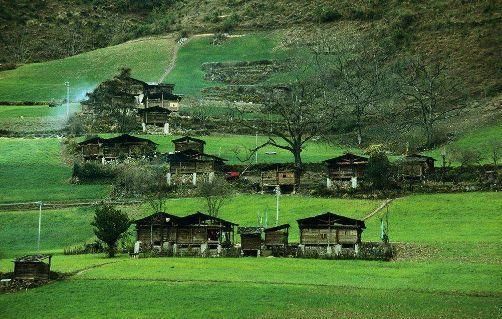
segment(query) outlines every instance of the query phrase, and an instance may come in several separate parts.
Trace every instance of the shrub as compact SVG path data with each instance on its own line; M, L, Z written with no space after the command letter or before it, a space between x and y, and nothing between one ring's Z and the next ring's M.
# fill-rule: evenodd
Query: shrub
M336 21L341 19L342 17L342 15L337 11L333 9L323 9L318 15L320 22L326 23Z
M97 162L86 162L84 163L75 163L73 167L73 172L72 177L81 181L87 182L98 181L104 182L105 181L109 181L115 178L116 172L115 167L108 165L103 165Z
M392 167L386 155L383 151L376 151L371 154L368 162L368 166L366 172L366 176L367 180L371 183L373 189L388 189L391 183L390 180L392 172Z

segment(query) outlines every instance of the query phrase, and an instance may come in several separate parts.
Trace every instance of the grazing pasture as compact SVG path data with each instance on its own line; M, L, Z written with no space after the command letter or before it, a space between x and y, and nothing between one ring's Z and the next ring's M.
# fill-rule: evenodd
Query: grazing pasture
M0 126L2 130L26 134L30 134L42 132L56 132L64 128L66 124L66 105L65 104L55 107L50 107L47 105L35 105L31 106L25 105L0 105ZM76 103L70 103L70 115L80 110L80 104Z

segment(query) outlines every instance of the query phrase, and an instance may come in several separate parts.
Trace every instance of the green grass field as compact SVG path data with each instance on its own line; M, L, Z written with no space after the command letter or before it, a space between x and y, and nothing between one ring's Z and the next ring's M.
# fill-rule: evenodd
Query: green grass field
M204 80L204 73L201 67L203 63L208 62L243 61L254 61L266 59L284 59L286 56L286 52L277 48L279 40L279 36L277 32L250 33L228 39L220 45L211 45L212 36L204 36L192 38L190 41L179 49L175 69L166 77L165 82L172 83L176 83L175 91L179 93L190 95L200 95L200 90L206 87L217 85L218 83Z
M66 256L56 255L53 259L53 268L58 271L77 273L69 279L25 292L0 295L0 303L5 318L28 316L35 313L42 318L65 317L85 318L94 317L192 317L196 318L219 317L247 318L254 317L274 318L278 317L403 318L492 318L498 317L502 291L500 263L502 259L500 243L502 197L497 193L468 193L464 194L418 195L397 199L390 207L390 235L392 241L418 245L429 244L441 248L437 255L425 254L422 260L402 258L392 262L313 260L314 259L248 258L235 259L169 258L132 259L124 256L109 260L101 255ZM44 212L44 225L53 229L42 236L43 248L58 253L74 239L76 243L92 239L92 233L88 224L93 212L89 208ZM377 205L378 201L303 198L298 196L284 196L282 216L296 228L294 219L327 210L338 211L358 218ZM35 245L36 212L0 212L0 224L4 227L0 233L4 256L9 258L26 252L28 244L18 244L24 241L29 242L27 234L31 231L31 245ZM263 205L273 206L273 196L240 196L223 208L222 217L244 224L256 217L253 208ZM197 209L201 204L194 200L184 199L171 201L168 205L169 211L181 214ZM368 221L362 240L376 240L379 230L378 215ZM144 207L127 207L132 217L147 214ZM9 259L1 259L2 272L13 268ZM447 249L456 248L454 259Z
M8 131L26 134L51 131L57 131L63 129L66 123L66 105L62 105L55 107L50 107L46 105L35 105L31 106L23 105L0 105L0 129ZM76 103L70 103L70 115L80 110L80 104Z
M154 37L140 39L58 60L41 63L36 63L24 65L14 70L0 72L0 101L48 101L52 99L63 99L66 94L65 81L69 81L71 86L70 93L70 100L80 100L85 97L85 93L92 90L96 85L118 73L118 69L122 67L131 67L133 76L146 81L155 82L159 80L164 71L171 62L173 51L175 45L174 36Z
M63 200L90 199L103 198L107 193L107 186L101 185L76 185L70 184L71 172L71 167L63 163L61 157L60 141L56 138L0 138L0 202L54 201Z

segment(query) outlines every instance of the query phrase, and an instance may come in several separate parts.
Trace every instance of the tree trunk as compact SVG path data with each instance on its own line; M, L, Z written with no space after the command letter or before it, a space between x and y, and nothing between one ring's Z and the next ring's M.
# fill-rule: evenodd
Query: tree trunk
M293 149L293 153L295 162L295 186L297 190L300 187L301 175L303 171L303 166L301 156L301 147L296 147Z

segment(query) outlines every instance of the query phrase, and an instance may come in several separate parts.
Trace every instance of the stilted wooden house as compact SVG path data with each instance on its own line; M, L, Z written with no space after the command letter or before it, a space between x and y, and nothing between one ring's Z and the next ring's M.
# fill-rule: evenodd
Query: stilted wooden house
M400 163L399 168L400 175L407 179L424 179L429 175L434 173L435 169L434 165L435 159L431 157L418 154L412 154L404 157Z
M368 158L350 153L345 154L331 159L325 160L327 179L327 188L332 188L334 184L341 186L346 186L350 185L352 188L356 188L360 180L364 178L365 173L368 163Z
M163 250L170 249L176 240L177 221L180 217L164 212L159 212L134 221L136 227L137 241L142 249L154 249Z
M164 108L169 110L175 112L179 111L179 103L181 99L180 95L173 94L174 84L165 84L161 83L156 85L146 85L145 87L144 96L142 100L142 103L145 108L158 107Z
M45 255L39 254L37 255L29 255L18 258L14 260L14 274L13 279L34 280L46 280L50 279L50 273L51 261L52 255Z
M277 226L264 229L265 238L264 243L266 248L270 249L276 247L286 247L288 244L289 229L290 227L289 223Z
M201 253L205 252L208 249L215 249L219 250L226 247L232 247L234 240L234 227L238 225L228 221L199 212L177 219L176 245L176 249L191 248L199 248Z
M200 153L204 153L204 149L206 142L203 140L187 136L185 136L180 138L172 140L173 143L175 148L175 152L181 152L187 150L192 150L196 151Z
M243 255L247 256L251 255L255 256L259 256L262 249L263 239L263 227L238 227L238 233L240 234L241 242L241 248Z
M217 173L223 172L225 159L212 155L203 153L205 141L189 137L184 137L179 139L173 140L175 147L175 153L165 155L165 160L171 165L167 177L168 184L191 184L196 185L200 182L211 182Z
M172 112L168 109L157 106L146 108L138 110L138 113L141 118L143 125L149 125L164 126L168 121Z
M295 186L295 174L294 170L282 165L275 165L275 167L271 167L270 169L266 169L261 172L260 187L261 185L262 190L278 187L282 189L289 189L294 190Z
M123 134L119 136L107 139L99 137L95 137L78 143L82 157L86 160L100 160L103 162L113 160L129 158L146 158L153 157L156 153L157 144L147 139L132 136L128 134Z
M325 247L330 254L332 246L334 248L337 255L343 249L354 249L357 251L361 238L362 231L366 228L364 221L351 218L328 212L315 216L297 220L299 226L300 236L300 246L304 249L308 248Z

